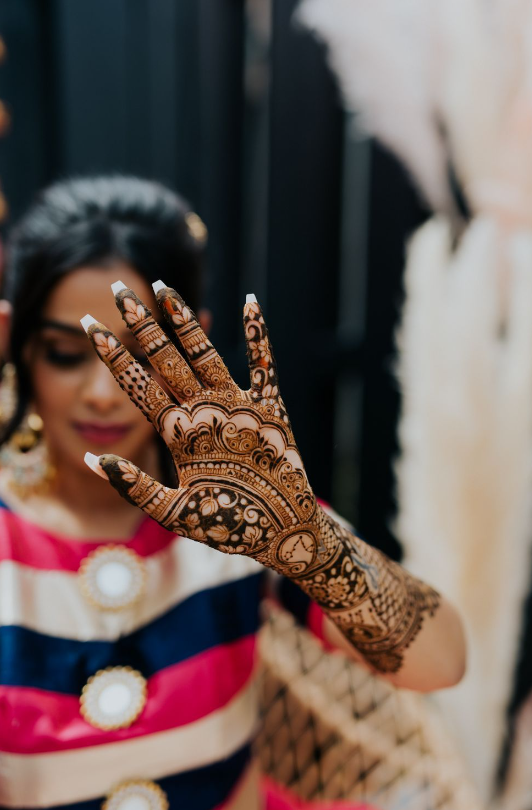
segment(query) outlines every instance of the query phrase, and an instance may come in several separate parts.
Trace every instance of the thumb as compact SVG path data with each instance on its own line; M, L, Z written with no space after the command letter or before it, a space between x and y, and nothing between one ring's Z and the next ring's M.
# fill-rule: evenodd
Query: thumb
M90 453L86 453L84 461L90 469L101 477L109 481L123 498L140 509L166 528L171 529L175 522L176 512L177 491L158 482L131 462L113 454L107 454L96 456Z

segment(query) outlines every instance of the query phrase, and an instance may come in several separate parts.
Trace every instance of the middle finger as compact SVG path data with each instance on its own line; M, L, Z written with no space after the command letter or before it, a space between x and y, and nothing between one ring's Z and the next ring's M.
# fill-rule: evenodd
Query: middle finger
M202 387L188 364L153 317L150 311L131 289L127 288L122 282L118 281L111 285L115 298L116 304L126 324L140 345L152 365L161 376L181 404L203 389Z

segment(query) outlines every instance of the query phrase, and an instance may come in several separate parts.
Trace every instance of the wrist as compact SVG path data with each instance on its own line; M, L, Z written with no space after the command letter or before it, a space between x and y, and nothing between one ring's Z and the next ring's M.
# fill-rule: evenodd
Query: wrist
M382 672L397 672L402 665L404 652L419 633L426 614L433 615L439 604L439 596L435 591L409 574L400 566L341 526L319 507L315 520L316 548L323 548L322 560L318 561L318 554L314 564L291 578L318 604L348 640L366 659L373 667Z

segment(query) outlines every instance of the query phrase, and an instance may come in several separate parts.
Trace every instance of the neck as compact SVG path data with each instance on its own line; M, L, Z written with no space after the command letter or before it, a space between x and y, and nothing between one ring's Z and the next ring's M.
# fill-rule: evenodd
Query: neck
M79 539L105 539L119 541L130 537L143 517L140 510L120 497L110 484L97 476L91 470L57 464L57 471L51 489L44 494L36 494L22 500L9 489L9 476L0 475L0 495L20 514L48 531ZM141 457L134 459L138 466L156 479L160 478L157 450L152 444Z

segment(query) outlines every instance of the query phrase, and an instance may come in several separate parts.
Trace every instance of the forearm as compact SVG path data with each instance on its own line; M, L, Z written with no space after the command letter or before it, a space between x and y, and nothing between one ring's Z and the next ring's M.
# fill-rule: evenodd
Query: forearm
M355 648L329 618L325 619L323 633L327 642L332 646L341 650L352 659L364 665L398 687L424 692L428 692L455 686L462 678L465 672L466 656L465 639L461 620L456 610L448 600L441 596L440 604L434 616L427 616L418 635L404 653L402 667L395 673L377 672Z
M412 576L404 569L342 527L321 509L316 518L320 550L319 563L300 575L291 572L290 577L320 605L331 621L327 633L329 640L352 654L399 686L426 691L452 685L460 679L464 671L465 647L461 622L453 607L429 586Z

